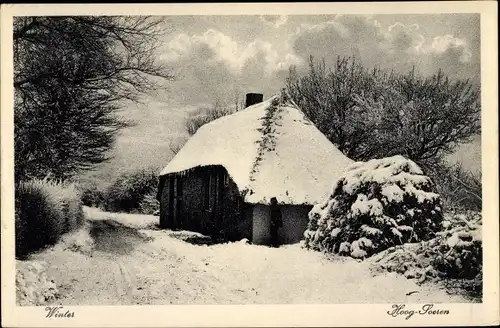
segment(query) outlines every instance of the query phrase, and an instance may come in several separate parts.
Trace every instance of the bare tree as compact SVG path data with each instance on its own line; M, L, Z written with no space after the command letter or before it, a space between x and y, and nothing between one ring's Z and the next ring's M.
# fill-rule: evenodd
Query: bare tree
M174 79L169 69L156 61L155 54L163 28L161 19L148 17L75 16L71 17L15 17L13 35L14 49L15 125L16 179L45 176L49 171L57 178L65 179L108 159L105 152L112 147L116 133L128 123L116 114L124 100L138 101L140 94L164 87L163 81Z
M169 69L156 61L155 52L159 45L158 39L162 34L162 19L148 17L75 16L71 17L18 17L14 23L14 46L15 74L14 85L16 90L27 91L32 86L39 86L53 79L90 90L113 93L111 100L126 98L135 100L138 92L146 92L158 87L158 80L151 77L171 80L173 77Z
M361 159L366 148L364 142L368 138L375 122L367 118L363 119L364 113L360 111L355 97L360 93L371 91L375 88L375 80L387 78L379 70L375 70L370 74L358 63L348 58L338 58L333 70L327 69L324 60L316 63L311 55L309 65L309 72L300 77L295 68L291 67L289 76L286 82L288 93L301 109L327 137L333 143L348 156L355 159Z
M380 111L382 118L374 137L369 143L372 150L371 156L385 156L397 153L405 155L428 169L437 168L442 161L445 155L452 153L458 144L471 141L473 137L479 134L481 126L480 117L481 110L479 88L475 88L467 81L451 81L440 71L429 77L420 77L412 70L407 73L397 76L386 82L384 97L375 97L371 94L366 94L363 98L359 97L357 103L359 107L368 112Z
M480 132L480 91L467 81L451 81L440 71L429 77L418 76L413 69L405 74L398 74L377 69L367 70L353 60L339 57L333 70L328 70L323 62L315 63L311 57L309 72L301 77L292 67L287 83L288 93L304 112L329 139L346 155L356 160L365 160L401 154L428 168L436 167L446 155L452 152L457 144L469 141L472 137Z
M475 211L481 211L482 207L482 185L481 172L468 170L460 162L450 165L440 165L431 171L431 176L437 187L437 191L443 198L448 207L448 208L461 210L464 209Z
M187 132L191 135L195 134L199 128L208 123L224 116L229 115L237 111L237 109L232 109L226 106L217 98L212 107L201 107L194 111L190 113L187 118L185 123Z

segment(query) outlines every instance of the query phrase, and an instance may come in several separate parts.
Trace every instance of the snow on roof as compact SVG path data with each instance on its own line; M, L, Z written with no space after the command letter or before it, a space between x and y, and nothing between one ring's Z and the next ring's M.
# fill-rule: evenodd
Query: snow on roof
M161 176L180 172L198 167L213 165L220 165L225 168L244 196L246 203L268 203L271 197L276 197L281 204L315 204L323 201L330 193L332 184L352 161L340 152L304 115L297 107L289 102L280 102L279 96L275 96L265 101L211 122L201 127L161 172Z

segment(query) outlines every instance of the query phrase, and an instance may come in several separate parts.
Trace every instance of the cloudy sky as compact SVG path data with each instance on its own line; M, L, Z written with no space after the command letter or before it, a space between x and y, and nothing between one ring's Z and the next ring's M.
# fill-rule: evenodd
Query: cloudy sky
M261 91L268 94L278 90L287 74L290 65L302 66L306 64L310 55L332 61L338 56L356 56L366 67L377 66L388 69L407 70L414 64L422 74L430 74L441 68L452 77L479 79L480 55L479 15L462 14L457 15L379 15L370 17L346 15L340 16L329 15L319 16L211 16L167 17L166 23L173 31L165 39L159 58L178 69L183 81L176 87L191 90L182 92L181 101L208 101L213 95L228 96L232 92Z
M123 111L128 117L137 120L137 126L123 132L117 142L115 163L122 167L142 165L120 154L133 154L137 161L152 157L151 165L163 165L171 156L168 145L170 141L183 134L183 122L186 112L203 104L212 104L217 100L232 104L236 96L243 97L246 92L261 92L267 97L280 90L287 75L290 65L295 65L299 70L306 67L310 54L318 59L324 58L328 65L339 56L354 56L367 67L377 66L398 71L408 70L414 65L422 75L432 74L440 68L450 77L460 79L470 78L475 84L480 82L480 34L479 15L469 14L449 14L427 15L382 15L368 16L340 15L288 16L165 16L166 35L158 52L158 59L169 65L177 75L177 80L168 84L168 90L145 98L143 104L129 106ZM476 139L476 155L464 159L467 165L477 165L480 152Z

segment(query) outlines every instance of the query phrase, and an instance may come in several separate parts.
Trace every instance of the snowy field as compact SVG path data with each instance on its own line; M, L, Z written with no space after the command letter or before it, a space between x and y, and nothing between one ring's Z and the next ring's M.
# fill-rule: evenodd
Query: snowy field
M104 213L100 210L85 208L89 220L88 233L80 232L64 239L54 247L32 256L30 260L46 262L47 276L56 283L60 296L51 304L78 305L186 304L227 304L354 303L437 303L466 302L459 295L450 295L444 290L433 284L417 285L412 281L394 273L373 275L369 261L361 262L351 258L328 258L321 253L303 250L299 244L280 247L276 249L239 242L222 244L211 244L209 238L190 232L159 230L155 226L158 220L155 216ZM75 243L83 246L74 248Z

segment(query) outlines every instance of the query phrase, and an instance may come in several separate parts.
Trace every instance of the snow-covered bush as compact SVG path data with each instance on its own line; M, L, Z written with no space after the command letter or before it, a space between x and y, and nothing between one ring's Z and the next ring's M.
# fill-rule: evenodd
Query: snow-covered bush
M104 202L103 189L94 181L84 181L86 182L81 182L77 184L77 186L81 195L82 204L86 206L91 207L102 208Z
M77 229L83 225L84 221L84 217L80 195L74 184L42 180L32 180L18 183L16 186L15 211L16 257L21 258L45 246L55 244L63 234Z
M364 258L393 246L409 242L417 242L430 239L441 229L442 215L440 196L434 192L434 187L431 181L415 163L400 156L353 163L334 184L332 193L326 202L316 205L309 214L308 227L304 234L306 248L336 253L357 258Z
M158 215L160 208L160 204L158 200L156 198L156 193L149 193L151 194L146 194L142 200L139 204L139 212L143 214L154 215Z
M419 282L436 278L446 279L446 284L453 287L464 289L472 296L482 296L482 234L481 213L475 212L447 214L443 221L443 230L437 233L434 239L417 243L408 243L400 246L392 247L370 258L374 270L379 271L396 272L402 274L409 279L415 279Z
M39 305L43 305L54 300L58 297L58 290L55 283L51 280L48 279L46 272L46 263L37 261L16 261L16 303L21 306Z
M445 273L446 277L472 279L482 272L482 218L481 213L473 212L468 212L464 213L457 213L450 215L446 215L443 223L445 227L444 231L438 233L435 244L437 245L437 251L439 255L434 259L433 264L437 271Z
M145 168L134 171L121 173L104 191L103 198L104 210L113 212L140 213L143 209L149 211L150 209L146 203L149 200L145 200L147 195L155 195L158 185L158 169L154 168ZM152 213L144 213L148 214Z

